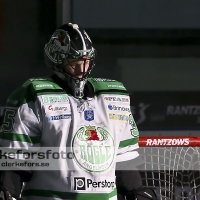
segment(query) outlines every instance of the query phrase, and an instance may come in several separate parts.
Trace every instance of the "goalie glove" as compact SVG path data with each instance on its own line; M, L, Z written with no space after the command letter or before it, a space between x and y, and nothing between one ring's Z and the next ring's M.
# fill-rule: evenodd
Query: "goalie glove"
M13 200L12 196L11 195L9 192L9 191L2 189L0 189L0 200Z

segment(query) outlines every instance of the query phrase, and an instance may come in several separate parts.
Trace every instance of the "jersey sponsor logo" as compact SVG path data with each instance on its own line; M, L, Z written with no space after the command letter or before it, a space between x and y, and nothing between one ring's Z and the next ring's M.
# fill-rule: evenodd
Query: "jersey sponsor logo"
M86 190L95 188L100 189L97 191L100 191L104 189L109 189L113 190L115 186L115 182L113 181L104 180L102 181L95 181L91 179L87 179L84 177L74 177L74 190Z
M116 82L116 80L107 79L99 78L93 78L93 81L96 82Z
M130 131L132 135L132 136L137 137L139 136L139 132L137 128L136 124L132 115L133 114L129 114L129 124L131 125L132 129L130 129Z
M174 146L185 145L185 146L189 145L189 138L181 138L177 139L147 139L146 142L146 146L156 146L160 145L163 146L161 145L166 146Z
M94 111L92 110L85 110L84 113L84 117L86 121L90 121L94 120Z
M125 87L121 85L119 85L107 84L107 87L112 88L118 88L125 89Z
M59 111L66 111L69 109L65 106L56 106L50 105L47 107L48 111L56 111L54 112Z
M86 186L85 179L84 177L74 177L74 190L86 190Z
M63 95L56 95L52 96L54 95L50 96L46 95L44 96L42 96L42 100L44 104L59 103L69 103L69 100L67 96Z
M109 104L108 107L109 110L124 111L130 112L130 108L126 107L118 106Z
M125 103L129 103L129 98L125 97L119 97L105 96L104 99L105 101L118 102Z
M35 86L37 88L53 88L53 85L49 84L40 84Z
M129 116L128 115L120 114L112 113L108 113L108 118L111 120L125 121L128 121L129 120Z
M47 121L53 121L58 120L62 120L71 118L72 115L70 114L62 114L62 115L48 116L46 116Z
M105 171L110 167L113 162L114 157L115 153L114 146L114 141L110 133L105 129L101 127L97 126L92 126L88 125L90 126L81 126L75 134L73 139L72 146L73 152L75 156L75 160L78 164L80 166L86 170L92 172L101 172Z

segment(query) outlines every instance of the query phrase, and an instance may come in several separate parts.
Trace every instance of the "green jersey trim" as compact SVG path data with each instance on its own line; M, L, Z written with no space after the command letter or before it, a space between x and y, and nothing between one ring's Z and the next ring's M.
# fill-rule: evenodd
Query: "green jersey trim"
M44 90L38 91L36 92L37 96L46 95L53 95L57 94L55 95L60 94L66 94L66 91L62 90L58 90L58 88L55 93L55 90ZM72 95L67 93L68 96L70 96Z
M126 90L126 89L122 83L117 81L108 79L94 78L88 78L88 83L89 81L92 85L94 90L94 94L97 96L101 94L116 94L129 95L127 91Z
M48 190L39 190L35 189L25 190L22 192L22 196L31 196L48 197L64 199L72 199L83 200L87 199L104 200L108 200L108 199L117 195L117 192L116 187L112 192L107 194L103 193L80 193L64 192Z
M66 92L50 78L44 78L38 79L30 79L23 84L23 85L18 88L8 97L7 106L8 107L18 107L22 105L31 101L35 101L36 97L45 94L58 94L58 93L62 94L66 94Z
M28 79L23 85L18 88L8 97L7 106L8 107L18 107L22 105L31 101L35 101L36 97L41 95L58 93L56 94L66 94L70 96L72 96L70 94L66 93L67 92L56 83L54 81L51 77L46 77L42 78ZM119 82L114 80L106 79L102 79L88 78L88 81L92 84L94 91L95 96L97 96L103 94L114 94L125 95L129 96L129 95L126 89L121 82Z
M137 138L128 139L120 142L119 147L120 148L122 148L128 146L137 144L139 140L138 136Z
M0 133L0 138L6 140L14 141L25 142L33 144L39 143L41 139L41 136L29 136L24 134L10 133Z
M98 91L94 94L97 96L103 94L113 94L124 95L129 96L128 92L127 91L113 90L115 89L111 90L104 90Z

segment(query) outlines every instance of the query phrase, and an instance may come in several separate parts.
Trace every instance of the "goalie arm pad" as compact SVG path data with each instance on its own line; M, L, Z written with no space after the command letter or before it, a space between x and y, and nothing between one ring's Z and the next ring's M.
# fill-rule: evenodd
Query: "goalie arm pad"
M142 164L143 164L143 159L142 161L139 157L134 159L122 162L117 162L116 165L116 169L115 173L116 177L116 184L118 193L124 194L128 192L126 191L132 191L133 189L137 189L141 187L142 187L142 180L139 172L137 167Z
M142 179L141 179L139 171L135 170L131 171L128 171L116 172L117 176L116 175L117 194L117 196L118 200L157 200L157 196L153 188L142 187ZM119 174L120 172L120 176Z
M150 188L142 187L142 181L138 168L140 168L143 163L139 158L137 159L136 157L136 159L123 162L120 162L116 164L116 181L117 191L118 195L117 196L118 200L136 200L134 199L141 200L157 200L157 198L156 194L154 190Z
M117 193L123 196L127 196L125 195L130 191L136 190L142 187L142 180L140 174L138 170L128 170L126 171L116 171L116 179Z
M1 171L0 174L0 191L2 196L4 193L5 200L9 200L8 196L9 193L11 197L17 198L15 199L19 198L22 188L22 186L23 182L27 182L31 178L32 174L30 172L22 171Z

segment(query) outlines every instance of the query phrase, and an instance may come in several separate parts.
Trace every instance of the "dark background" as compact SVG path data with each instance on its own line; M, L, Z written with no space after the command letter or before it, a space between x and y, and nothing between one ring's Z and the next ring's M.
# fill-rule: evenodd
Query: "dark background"
M126 0L126 3L122 1L88 0L83 1L77 0L18 0L17 2L13 0L0 0L0 113L0 121L2 120L4 107L9 94L29 78L34 77L43 76L51 72L44 66L43 53L44 45L49 39L54 30L63 23L69 22L76 23L84 27L92 39L95 47L98 53L96 66L92 73L93 77L109 78L122 81L128 90L131 96L131 105L135 120L142 135L148 134L161 135L177 134L178 135L198 135L200 128L200 97L199 93L200 89L200 14L199 10L200 6L200 1L196 0L180 0L182 1L163 0L159 1L155 0Z

